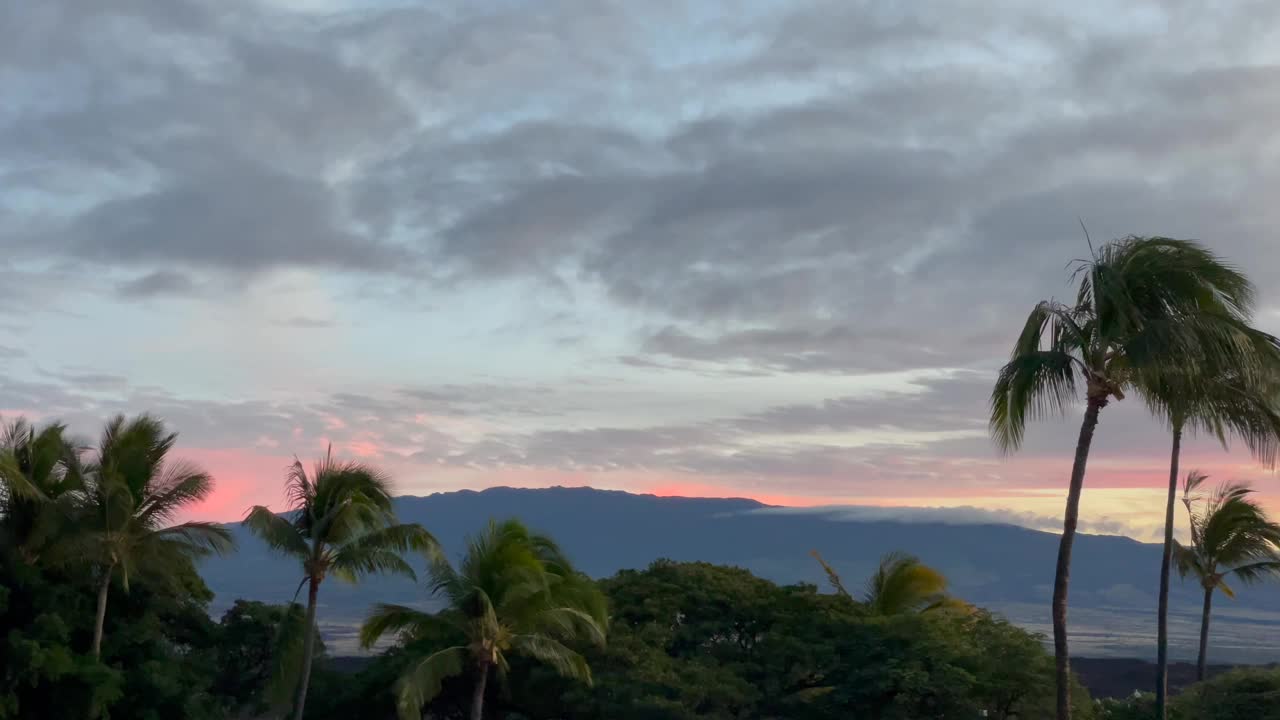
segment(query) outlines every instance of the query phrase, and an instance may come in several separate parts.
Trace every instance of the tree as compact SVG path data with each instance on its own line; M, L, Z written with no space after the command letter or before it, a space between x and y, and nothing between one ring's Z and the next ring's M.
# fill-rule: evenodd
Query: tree
M415 657L397 683L397 707L402 718L418 717L423 706L438 694L445 679L471 671L475 674L469 715L474 720L482 720L488 677L495 671L501 676L508 671L511 656L525 656L547 665L563 676L591 683L591 672L583 656L569 646L584 640L603 646L607 620L603 596L593 582L576 571L550 537L531 532L516 519L493 524L472 540L457 571L442 557L436 557L429 567L431 592L444 598L448 608L435 616L406 606L379 604L361 629L361 643L367 648L388 633L399 633L406 642L440 630L441 624L452 626L460 643Z
M1174 717L1190 720L1236 720L1246 718L1250 720L1280 720L1280 670L1273 668L1240 668L1216 676L1206 682L1202 682L1189 688L1174 700Z
M916 557L908 554L893 552L882 557L876 571L869 579L863 601L874 615L892 615L916 612L924 612L964 607L963 603L947 596L948 581L942 573L924 564Z
M306 612L293 713L295 720L303 717L313 659L318 590L330 573L348 582L357 582L360 577L374 573L393 573L417 578L412 568L401 555L412 550L433 558L438 551L436 541L421 525L396 523L389 479L379 471L363 463L334 460L331 450L315 464L311 475L297 459L285 479L289 507L286 515L278 515L262 505L251 508L243 524L277 551L299 560L303 573L299 588L308 587Z
M1190 517L1191 545L1174 544L1174 557L1181 576L1193 575L1199 580L1204 592L1197 674L1197 681L1203 681L1206 672L1208 639L1213 592L1219 589L1230 598L1236 594L1226 581L1229 576L1249 584L1280 573L1280 525L1269 520L1264 510L1250 496L1252 491L1247 485L1227 483L1221 486L1205 500L1193 494L1208 477L1193 471L1185 479L1183 499ZM1196 507L1203 501L1203 508Z
M286 701L294 689L280 682L290 674L280 665L301 659L299 649L281 647L283 641L290 641L300 649L305 630L303 624L304 610L296 604L285 606L238 599L224 614L219 625L216 646L216 672L213 681L214 692L227 700L230 709L246 712L255 718ZM313 639L313 656L322 658L325 644L318 636Z
M1280 359L1273 336L1247 330L1245 335L1255 344L1258 359L1255 367L1219 369L1205 378L1180 371L1157 378L1144 394L1151 409L1166 420L1172 435L1172 444L1158 600L1157 680L1155 696L1156 716L1162 720L1167 717L1168 689L1168 618L1169 586L1174 539L1174 512L1178 489L1181 442L1185 431L1208 433L1218 439L1226 449L1230 435L1241 438L1259 461L1273 468L1280 448L1280 412L1275 385Z
M1071 718L1067 609L1070 564L1088 455L1100 413L1112 399L1123 400L1127 392L1146 389L1159 375L1180 367L1194 375L1207 376L1203 369L1246 366L1252 350L1239 341L1254 297L1246 278L1195 242L1158 237L1129 237L1107 243L1077 264L1073 276L1078 282L1075 305L1043 300L1032 309L992 391L990 425L993 438L1003 452L1014 452L1022 443L1027 419L1061 413L1075 401L1083 383L1085 409L1072 466L1055 575L1052 609L1057 690L1057 719Z
M155 720L178 717L193 720L224 720L227 705L213 687L217 664L213 649L218 630L209 617L208 604L212 596L190 561L167 568L165 574L139 572L132 574L130 592L112 596L101 653L111 664L98 661L87 650L93 627L98 581L81 567L60 562L31 564L0 559L0 719L78 720L98 716Z
M30 563L38 561L46 545L57 537L74 508L83 483L78 450L65 439L65 425L52 422L39 430L21 417L0 429L0 536L4 547L16 550L23 561Z
M105 617L112 578L118 575L125 591L129 591L131 573L141 572L162 580L189 564L192 558L207 554L228 552L234 545L228 530L206 521L167 525L181 509L206 498L213 491L213 479L193 464L168 458L177 434L167 432L160 421L144 414L128 421L122 414L109 421L102 435L95 462L91 467L83 523L85 530L71 547L85 545L96 568L98 585L96 616L91 651L95 658L100 657Z
M1034 635L1014 626L1007 621L980 610L972 615L972 631L977 654L977 664L974 671L977 682L976 692L985 702L986 717L1001 720L1028 716L1025 705L1052 696L1053 666L1044 649L1044 636Z
M869 579L861 601L872 614L882 616L944 610L969 610L968 604L947 594L948 581L942 573L924 564L914 555L892 551L882 557L876 571ZM838 574L816 550L810 553L820 564L837 595L853 600Z

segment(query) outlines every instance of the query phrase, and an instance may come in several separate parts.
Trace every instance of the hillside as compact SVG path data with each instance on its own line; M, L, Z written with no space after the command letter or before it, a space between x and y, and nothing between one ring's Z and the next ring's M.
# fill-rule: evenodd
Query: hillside
M881 554L895 549L913 553L948 574L956 593L1034 630L1048 631L1048 603L1057 536L1016 526L844 520L829 514L778 509L745 499L666 498L584 488L514 489L494 488L479 492L463 491L397 499L400 518L425 525L454 556L466 536L491 518L514 517L553 534L584 571L601 578L624 568L640 568L661 557L741 566L776 582L825 582L820 569L807 553L818 548L852 588L871 572ZM1121 537L1081 535L1076 542L1072 579L1073 650L1082 655L1146 657L1152 645L1159 547ZM241 550L233 557L207 561L201 571L223 607L237 596L282 603L293 596L299 572L237 527ZM1235 601L1218 604L1212 659L1224 662L1267 662L1275 659L1274 650L1263 643L1280 623L1280 593L1273 588L1250 588ZM321 617L327 637L339 650L349 646L349 632L373 602L428 603L421 589L405 579L376 578L359 586L327 582L322 595ZM1175 580L1172 617L1174 658L1193 659L1199 604L1197 591Z

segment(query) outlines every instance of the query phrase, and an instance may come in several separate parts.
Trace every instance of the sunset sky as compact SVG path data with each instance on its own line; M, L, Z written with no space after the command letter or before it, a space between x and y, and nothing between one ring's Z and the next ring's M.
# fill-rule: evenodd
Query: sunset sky
M986 3L810 1L467 0L423 3L346 0L0 2L0 413L63 419L88 438L111 413L154 411L180 432L181 456L203 463L219 483L199 517L232 521L254 502L279 505L285 465L333 449L387 468L404 494L493 486L583 485L664 494L733 495L792 505L974 506L986 516L1046 529L1057 527L1080 412L1034 428L1022 453L1002 459L986 435L986 395L1026 313L1038 299L1070 293L1068 262L1087 254L1081 219L1095 241L1132 233L1197 238L1248 271L1261 290L1258 324L1280 332L1280 3L1235 3L1208 16L1193 2ZM1135 399L1105 409L1085 490L1082 529L1152 539L1167 473L1168 436ZM1223 479L1253 479L1280 511L1280 479L1211 443L1194 441L1183 461Z

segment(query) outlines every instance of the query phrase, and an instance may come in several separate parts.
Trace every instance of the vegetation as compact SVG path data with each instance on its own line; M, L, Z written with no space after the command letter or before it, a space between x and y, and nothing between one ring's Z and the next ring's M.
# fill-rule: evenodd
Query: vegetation
M313 658L318 592L323 581L330 573L350 583L367 574L389 572L415 577L414 571L400 554L412 550L432 556L438 551L435 539L418 524L397 524L393 510L389 480L375 469L359 463L335 461L330 450L309 475L300 460L291 467L285 484L290 510L283 516L274 514L266 507L254 506L243 523L271 547L300 561L303 576L297 588L308 587L304 631L297 663L285 663L283 668L299 672L293 717L297 720L303 718Z
M916 557L905 553L893 552L883 556L876 570L867 583L867 588L861 599L869 612L874 615L884 616L944 610L969 611L967 603L947 595L948 581L942 573L924 564ZM834 591L845 598L854 599L836 572L816 550L810 553L820 563Z
M129 421L120 415L108 422L101 439L95 463L91 466L77 532L67 539L67 548L82 549L92 561L98 584L92 655L99 657L104 628L104 622L112 579L118 576L126 593L129 589L131 573L149 574L162 584L191 563L191 559L212 552L226 552L234 546L227 529L207 522L191 522L165 527L181 509L206 498L213 489L213 479L194 465L180 461L169 461L167 456L177 438L155 419L144 415Z
M1217 438L1226 449L1229 436L1239 437L1261 463L1274 468L1280 446L1280 396L1273 385L1280 367L1280 352L1277 348L1277 338L1247 326L1247 304L1253 294L1252 284L1242 274L1232 283L1238 289L1236 315L1229 320L1237 325L1242 351L1235 356L1219 357L1209 360L1228 361L1227 366L1189 367L1177 366L1154 375L1146 384L1144 396L1150 409L1168 424L1172 437L1171 456L1165 507L1163 546L1158 594L1156 714L1162 719L1167 717L1168 676L1168 608L1172 556L1174 551L1174 513L1178 489L1180 456L1184 433L1205 433Z
M1175 543L1174 557L1181 576L1193 575L1200 583L1204 593L1197 671L1197 680L1204 680L1207 662L1207 651L1212 599L1215 591L1220 590L1229 597L1234 597L1234 590L1226 583L1229 577L1248 584L1280 573L1280 555L1276 552L1280 541L1280 525L1270 521L1260 506L1250 498L1251 489L1241 484L1224 484L1206 499L1193 495L1207 478L1202 474L1193 472L1186 477L1183 500L1190 516L1191 545L1187 546Z
M1244 668L1224 673L1191 687L1184 693L1171 699L1168 716L1173 720L1280 720L1280 703L1276 699L1280 694L1280 669ZM1099 705L1098 712L1100 720L1153 720L1157 718L1154 695L1143 694L1131 698L1103 700Z
M1087 461L1099 415L1112 399L1123 400L1130 391L1154 398L1164 381L1181 373L1192 379L1207 377L1222 369L1256 367L1259 340L1246 326L1254 292L1246 277L1195 242L1159 237L1131 237L1107 243L1075 266L1074 278L1079 282L1074 305L1049 300L1040 302L1030 313L1013 348L1009 362L1001 369L991 396L990 429L998 446L1009 453L1022 444L1027 419L1062 412L1084 390L1085 407L1069 484L1053 592L1052 611L1057 679L1057 719L1071 718L1067 624L1068 576Z
M66 427L53 422L38 431L22 418L4 426L0 434L0 518L1 545L9 548L28 564L38 562L50 543L66 531L67 521L72 517L77 493L83 489L83 474L78 455L65 437Z
M419 717L423 706L440 694L445 679L464 674L472 674L471 720L482 720L489 675L495 671L502 680L516 654L544 664L560 675L591 684L591 670L582 655L570 647L578 642L604 646L607 616L604 598L593 582L575 570L551 538L531 532L515 519L491 524L482 534L470 541L459 571L438 556L430 567L429 589L447 602L446 610L432 615L408 607L378 604L361 631L362 644L367 648L388 633L397 633L409 643L427 638L450 637L456 643L423 655L412 651L410 665L397 682L397 706L402 719Z
M502 691L487 695L495 717L529 720L572 718L576 720L732 720L747 718L843 719L852 717L891 720L980 717L1034 719L1050 717L1053 700L1053 663L1040 638L987 613L909 613L877 617L862 602L807 585L779 586L738 568L658 560L645 570L625 570L599 583L610 611L609 639L603 647L584 637L568 644L581 652L594 680L588 685L532 658L512 656ZM389 684L457 631L438 623L424 625L424 634L404 638L343 685L348 691L317 705L316 720L349 718L356 708L368 720L392 720L398 699ZM474 685L472 677L461 676L445 681L425 710L431 718L467 718ZM1093 702L1077 684L1076 701L1087 713Z
M144 415L129 421L119 416L108 423L91 463L81 464L81 451L55 422L38 431L21 419L7 426L0 448L0 534L6 541L0 548L0 628L5 662L0 663L0 717L84 718L105 715L109 708L126 701L134 717L218 717L207 698L212 666L209 655L192 649L206 646L212 627L206 609L211 596L196 573L192 561L204 553L229 549L231 539L224 528L201 523L166 525L180 509L206 496L212 480L195 466L167 458L175 438L157 420ZM125 591L107 610L110 587L116 579Z

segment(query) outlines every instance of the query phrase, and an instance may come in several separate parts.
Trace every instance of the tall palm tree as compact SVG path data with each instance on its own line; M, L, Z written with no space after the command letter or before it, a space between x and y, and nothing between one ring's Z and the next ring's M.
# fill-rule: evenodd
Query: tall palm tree
M1247 368L1218 372L1208 377L1196 377L1180 372L1158 379L1145 393L1148 404L1155 413L1164 418L1171 431L1172 443L1169 479L1165 510L1164 542L1159 585L1156 701L1157 717L1162 720L1167 716L1168 610L1171 561L1174 544L1174 512L1177 498L1181 444L1185 432L1200 432L1215 436L1226 449L1230 435L1240 438L1262 464L1274 467L1280 447L1280 395L1276 390L1277 369L1280 365L1280 353L1276 352L1275 338L1262 333L1250 332L1257 344L1262 373L1252 372Z
M285 514L280 516L263 506L253 506L242 523L274 549L298 560L304 573L298 588L308 587L305 626L293 718L302 720L313 660L318 590L329 574L353 583L363 576L375 573L394 573L416 579L416 574L401 554L414 550L432 557L438 552L436 540L419 524L398 524L394 512L389 478L367 464L333 459L331 448L310 472L297 459L288 472L285 483L289 506Z
M1043 300L1032 310L992 391L990 427L994 441L1007 454L1021 446L1027 419L1062 413L1075 401L1083 383L1085 407L1070 478L1056 568L1052 607L1056 676L1056 713L1058 720L1070 720L1071 692L1067 629L1067 603L1070 563L1087 460L1100 413L1112 399L1123 400L1127 391L1142 390L1159 374L1177 366L1202 375L1201 368L1245 366L1252 350L1239 340L1253 302L1253 289L1244 276L1195 242L1165 238L1130 237L1108 243L1077 264L1073 277L1079 281L1074 306Z
M1217 590L1234 599L1235 593L1226 581L1229 576L1248 584L1280 574L1280 524L1270 521L1263 509L1249 497L1252 491L1246 484L1224 484L1203 501L1203 508L1196 508L1203 499L1193 494L1206 479L1202 473L1190 472L1185 480L1183 500L1190 516L1191 545L1184 546L1175 542L1174 557L1181 576L1194 575L1199 581L1204 592L1197 672L1197 680L1203 680L1206 672L1208 636L1213 593Z
M442 596L449 605L436 616L406 606L378 605L362 627L361 640L367 648L388 633L396 633L409 642L443 626L461 643L415 659L397 683L398 708L402 718L419 718L422 706L438 694L445 679L471 671L475 673L470 719L481 720L488 678L493 671L503 675L508 670L508 656L519 654L541 661L563 676L591 682L590 670L584 658L564 643L585 640L604 645L607 618L603 595L591 580L577 572L550 538L531 532L516 520L490 524L484 532L471 540L460 568L456 570L442 557L431 563L429 584L433 595Z
M97 572L98 592L92 654L100 658L105 616L112 578L118 576L127 593L131 574L138 572L164 579L176 568L202 555L229 552L234 546L230 533L219 525L203 522L168 524L182 509L205 498L213 491L213 478L192 463L167 458L177 437L158 420L145 414L128 421L122 414L107 423L98 447L95 462L90 466L83 520L83 531L74 545L87 547Z
M18 418L0 428L0 544L17 551L20 558L27 563L36 562L47 544L55 538L61 521L68 520L84 484L78 449L65 438L65 426L59 423L51 423L38 430L23 418Z
M968 604L947 594L948 581L942 573L924 564L916 557L905 553L891 552L881 558L876 571L869 579L864 593L859 600L875 615L885 616L944 610L970 610ZM854 600L853 596L845 587L836 572L815 549L810 554L820 563L837 595Z

